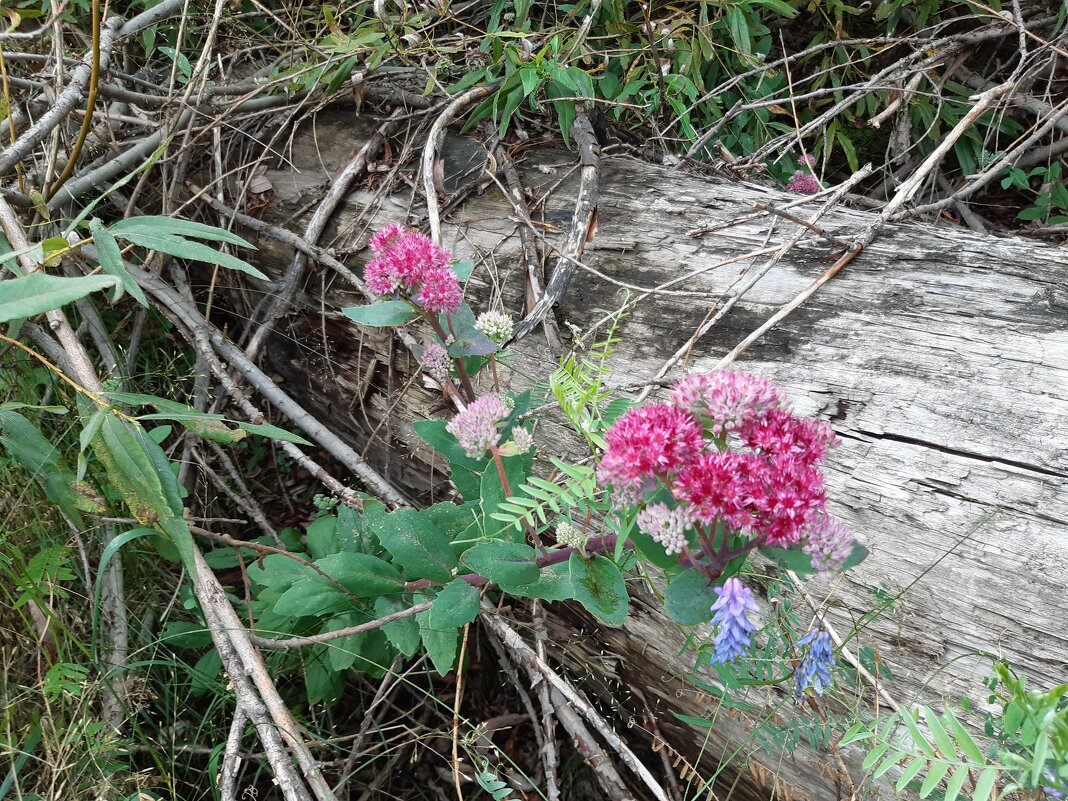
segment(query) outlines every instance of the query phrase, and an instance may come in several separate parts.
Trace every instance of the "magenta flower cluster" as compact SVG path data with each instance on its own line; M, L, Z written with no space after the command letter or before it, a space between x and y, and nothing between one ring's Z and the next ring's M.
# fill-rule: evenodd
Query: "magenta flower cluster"
M421 233L404 229L397 225L389 225L371 236L370 247L375 256L365 267L365 280L368 290L379 297L400 293L416 301L428 312L452 314L459 310L462 302L462 294L458 278L451 267L452 254Z
M820 571L840 567L853 541L846 530L826 516L822 463L828 450L837 444L837 438L826 423L793 415L778 389L768 379L743 373L726 371L683 378L671 391L668 403L651 404L628 411L605 433L606 448L598 470L599 482L611 486L617 505L639 505L638 527L676 553L684 545L680 527L701 526L709 537L714 536L717 523L750 537L755 545L789 546L803 543ZM654 505L646 499L665 488L674 503L664 504L662 494Z

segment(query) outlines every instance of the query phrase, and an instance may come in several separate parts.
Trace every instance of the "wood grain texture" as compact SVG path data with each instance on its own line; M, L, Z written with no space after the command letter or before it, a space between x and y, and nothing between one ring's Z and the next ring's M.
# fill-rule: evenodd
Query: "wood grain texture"
M829 420L844 443L828 460L830 508L871 548L871 558L839 582L808 585L816 599L829 598L831 622L843 633L873 604L875 588L896 592L915 581L894 612L872 623L851 646L874 644L897 678L885 687L900 704L971 698L981 710L987 661L969 654L985 651L1003 656L1041 688L1068 679L1068 629L1064 626L1068 543L1068 252L1017 238L984 238L951 226L893 225L814 297L743 355L736 367L767 376L783 386L799 411ZM412 420L445 414L445 405L413 372L414 364L379 331L359 330L336 311L359 301L331 276L314 274L268 348L271 367L312 411L355 444L367 445L374 464L405 492L426 500L444 493L442 468L412 434ZM790 221L754 214L755 203L785 204L798 198L754 185L728 182L605 155L601 163L598 235L585 247L584 262L614 280L645 288L786 239L798 229ZM607 689L638 685L650 700L671 743L709 772L752 731L754 716L721 714L709 736L676 722L670 713L711 714L714 708L681 680L693 658L678 655L684 638L638 585L633 612L623 628L606 631L572 608L548 615L558 658ZM674 288L691 294L655 294L640 301L626 320L614 365L620 385L634 385L653 375L759 258L700 273ZM516 269L519 245L509 204L492 188L444 220L444 243L477 262L469 290L477 310L491 297L513 313L521 308L524 276ZM814 234L783 258L691 351L687 369L706 369L820 274L836 254ZM294 138L291 166L269 173L278 195L270 220L291 225L353 148L354 128L345 116L328 112ZM802 748L786 759L757 752L734 798L768 798L769 772L779 771L778 797L821 799L848 795L832 756ZM553 190L535 218L565 230L575 203L576 159L566 151L538 150L518 160L523 182L535 195ZM373 216L374 190L352 193L331 225L334 247L357 269L368 231L420 209L419 198L394 196ZM556 312L559 320L585 327L621 304L621 288L580 270ZM509 378L517 387L546 376L554 364L538 332L518 344ZM451 137L445 147L447 186L486 162L479 143ZM873 219L869 213L840 208L820 223L834 236L847 242ZM543 452L578 453L563 428L550 417L540 427ZM279 270L290 254L261 239L267 269ZM771 710L780 696L762 690L749 700ZM696 238L689 233L748 216L752 218ZM844 754L855 780L860 777L858 751ZM780 714L798 711L791 700Z

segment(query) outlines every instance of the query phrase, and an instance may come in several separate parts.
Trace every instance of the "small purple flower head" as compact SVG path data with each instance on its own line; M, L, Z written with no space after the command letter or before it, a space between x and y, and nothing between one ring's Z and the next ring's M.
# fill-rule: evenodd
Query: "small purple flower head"
M830 635L822 625L818 625L798 641L799 647L810 646L795 671L795 695L799 698L804 696L807 689L811 688L818 696L831 686L832 680L830 671L835 664Z
M418 295L419 302L428 312L444 312L451 315L458 311L462 302L462 294L457 276L449 267L440 267L428 270L422 275L423 283Z
M746 616L747 611L759 612L750 590L734 577L726 580L721 588L714 588L719 597L711 608L714 613L712 623L719 626L715 638L715 647L711 661L712 665L727 663L744 654L751 644L751 635L757 628Z
M799 170L794 172L786 187L786 191L798 194L809 195L817 194L821 189L820 183L816 177L808 172Z
M480 458L492 446L496 446L500 439L499 424L509 417L510 410L504 399L497 395L491 394L474 401L452 419L446 426L446 430L455 436L467 455L472 458Z
M1041 791L1049 798L1058 801L1063 801L1068 798L1068 792L1063 791L1051 786L1043 786ZM1052 769L1046 769L1044 773L1045 780L1052 782L1056 782L1057 778Z
M680 505L673 509L662 503L656 503L648 506L636 515L639 528L663 546L667 554L680 554L686 542L685 531L692 523L687 505Z
M444 383L447 378L451 362L445 347L436 342L430 342L424 348L420 360L421 367L429 376L440 383Z
M813 567L822 575L839 571L852 551L853 545L853 534L841 523L823 512L818 512L810 517L802 529L803 544L802 551L811 557Z
M804 154L800 159L800 163L805 166L811 167L815 166L816 161L815 157L811 154Z

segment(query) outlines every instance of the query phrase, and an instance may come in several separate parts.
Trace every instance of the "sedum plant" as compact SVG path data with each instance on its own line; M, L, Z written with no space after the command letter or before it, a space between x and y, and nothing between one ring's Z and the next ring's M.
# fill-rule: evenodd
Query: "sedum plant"
M596 466L548 458L554 470L546 479L532 474L537 438L530 422L531 392L500 392L495 366L511 335L511 319L495 310L476 315L463 298L462 286L472 269L421 234L391 225L373 236L365 280L378 302L344 310L356 323L392 327L422 321L433 335L422 345L421 367L458 409L452 419L415 421L415 432L449 463L455 497L426 509L390 509L368 496L361 510L326 503L298 555L268 554L248 570L256 593L249 622L261 634L320 635L319 643L304 652L309 701L327 701L339 696L345 670L381 673L395 656L425 651L441 675L454 668L464 627L476 619L485 593L553 601L576 600L604 624L621 625L628 615L627 577L658 571L668 580L663 605L679 625L713 624L712 662L719 665L746 655L757 632L757 600L742 578L748 559L758 552L801 574L838 572L860 561L866 554L842 524L827 515L822 463L838 440L827 424L795 415L783 393L767 379L734 371L689 376L676 383L666 402L636 406L611 396L603 387L612 336L583 357L566 359L550 381L550 390L590 447ZM782 681L792 681L796 694L823 693L830 685L834 658L829 636L819 625L783 654ZM473 377L487 365L493 366L494 391L477 395Z

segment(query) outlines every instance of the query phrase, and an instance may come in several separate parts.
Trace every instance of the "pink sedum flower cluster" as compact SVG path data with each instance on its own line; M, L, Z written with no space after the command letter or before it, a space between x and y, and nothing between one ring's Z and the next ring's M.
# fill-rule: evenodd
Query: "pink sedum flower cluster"
M404 293L417 300L421 306L429 312L442 312L452 314L459 310L463 299L458 278L451 268L452 256L449 251L438 245L421 233L406 230L397 225L389 225L371 236L370 247L375 256L365 267L365 281L369 290L375 295L384 296L399 292Z
M809 195L817 194L822 188L817 178L809 172L799 170L794 172L786 187L786 191L798 194Z
M446 430L455 436L466 454L472 458L481 458L491 446L496 446L500 441L500 424L507 419L511 411L505 400L500 395L490 394L471 403L447 424Z
M668 404L654 404L629 410L605 433L606 448L598 470L598 481L612 487L616 504L645 504L650 494L662 488L668 490L675 505L648 502L638 514L638 526L675 554L682 549L685 529L694 525L714 527L718 522L763 544L787 546L803 542L819 571L840 567L853 541L846 530L824 513L826 494L821 467L827 452L839 442L827 423L793 416L779 390L769 380L737 371L685 377L672 389Z

